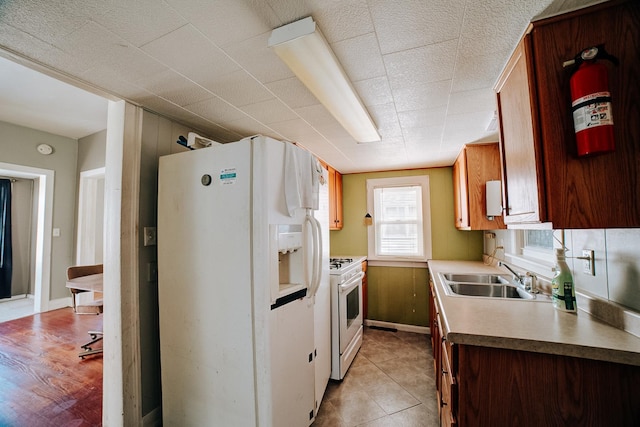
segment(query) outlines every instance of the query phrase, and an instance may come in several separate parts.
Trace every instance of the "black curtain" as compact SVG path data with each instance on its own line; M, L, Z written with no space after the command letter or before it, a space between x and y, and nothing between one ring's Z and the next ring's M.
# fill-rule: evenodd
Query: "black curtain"
M0 298L11 298L12 262L12 245L11 222L11 181L7 179L0 179Z

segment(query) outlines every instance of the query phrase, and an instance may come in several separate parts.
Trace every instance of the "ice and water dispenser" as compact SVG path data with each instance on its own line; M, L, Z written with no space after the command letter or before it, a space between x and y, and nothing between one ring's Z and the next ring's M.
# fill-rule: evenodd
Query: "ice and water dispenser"
M276 299L293 293L306 288L304 277L304 271L303 228L302 224L280 224L270 226L271 242L270 246L272 251L271 258L275 262L275 253L277 250L277 280L272 275L272 279L275 283L272 283L272 303ZM276 291L275 282L278 284ZM273 294L277 292L277 296Z

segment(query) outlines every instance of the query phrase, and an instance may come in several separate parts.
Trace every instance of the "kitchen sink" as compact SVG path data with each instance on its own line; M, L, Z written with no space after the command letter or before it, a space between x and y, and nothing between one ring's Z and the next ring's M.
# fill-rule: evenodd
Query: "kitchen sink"
M500 284L463 283L451 282L447 285L453 293L459 295L482 297L499 298L532 299L535 297L524 290L512 285Z
M439 273L445 285L445 290L448 295L455 296L462 296L492 298L528 300L536 300L538 296L525 290L523 286L511 281L509 277L493 274L484 274L480 273L476 274L454 273ZM542 300L546 298L539 298Z
M446 281L455 282L477 283L500 284L508 284L510 283L509 279L502 276L491 274L465 274L447 273L442 274L442 275Z

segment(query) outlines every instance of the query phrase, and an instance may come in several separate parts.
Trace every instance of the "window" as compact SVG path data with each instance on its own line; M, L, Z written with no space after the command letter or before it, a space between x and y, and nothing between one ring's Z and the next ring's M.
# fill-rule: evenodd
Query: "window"
M517 247L520 247L522 255L526 258L549 262L554 262L555 258L554 245L554 230L521 230L518 239L521 243L517 243Z
M408 176L395 178L371 179L367 180L367 196L368 212L372 215L373 223L368 228L368 259L372 260L405 261L427 261L431 256L430 212L429 203L429 183L428 176Z

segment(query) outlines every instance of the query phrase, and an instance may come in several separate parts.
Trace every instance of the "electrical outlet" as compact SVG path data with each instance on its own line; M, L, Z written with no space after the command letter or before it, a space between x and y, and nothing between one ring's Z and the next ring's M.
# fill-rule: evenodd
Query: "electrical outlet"
M583 250L581 259L583 263L583 272L588 275L595 276L594 259L594 250Z
M143 231L144 235L144 246L152 246L157 244L156 229L156 227L144 227Z

